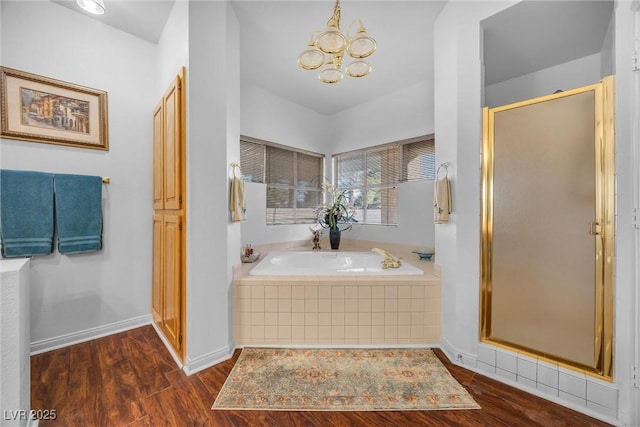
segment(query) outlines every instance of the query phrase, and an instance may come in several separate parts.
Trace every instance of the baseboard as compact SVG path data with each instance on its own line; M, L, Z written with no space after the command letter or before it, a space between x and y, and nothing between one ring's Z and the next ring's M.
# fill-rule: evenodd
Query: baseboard
M233 356L234 351L234 347L229 345L222 348L193 359L187 357L187 361L182 368L186 375L191 375L229 359Z
M30 343L30 354L34 355L65 347L103 337L128 330L147 325L152 323L152 316L149 314L105 325L42 340Z
M180 369L183 369L184 364L181 359L175 351L172 345L168 341L156 323L152 321L151 324L155 330L158 336L163 343L165 347L169 352L172 357Z
M456 351L454 347L444 337L441 337L440 344L440 348L448 359L453 363L455 363L455 362L456 356L455 358Z

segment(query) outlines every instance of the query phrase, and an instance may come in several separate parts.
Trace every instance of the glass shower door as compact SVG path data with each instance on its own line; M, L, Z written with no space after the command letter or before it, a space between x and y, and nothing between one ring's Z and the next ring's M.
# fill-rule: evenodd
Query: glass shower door
M485 109L485 136L483 146L482 339L557 361L604 376L611 375L611 318L612 301L608 302L612 286L607 258L612 259L605 239L613 235L613 213L606 201L614 195L608 188L610 167L606 165L612 158L612 141L606 141L605 90L602 83L595 85L493 109Z

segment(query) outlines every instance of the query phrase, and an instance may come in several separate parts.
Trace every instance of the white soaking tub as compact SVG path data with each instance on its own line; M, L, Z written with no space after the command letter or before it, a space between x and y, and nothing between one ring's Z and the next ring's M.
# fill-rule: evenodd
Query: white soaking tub
M399 268L382 269L382 263L383 257L373 252L331 252L297 251L272 251L250 271L250 275L259 276L373 276L424 275L424 271L404 261Z

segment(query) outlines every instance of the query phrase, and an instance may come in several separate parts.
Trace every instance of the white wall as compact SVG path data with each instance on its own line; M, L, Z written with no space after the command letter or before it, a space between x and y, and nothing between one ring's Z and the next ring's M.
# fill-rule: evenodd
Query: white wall
M240 88L240 27L234 9L227 6L227 17L226 72L226 81L227 117L226 135L227 165L240 160L240 145L239 141L240 133L241 101ZM233 317L232 313L233 303L232 287L233 275L233 266L240 264L241 240L241 224L229 221L227 227L227 269L226 274L228 287L227 292L227 329L229 348L233 350ZM230 199L230 185L226 185L227 191L226 200ZM227 209L227 216L230 220L231 215Z
M33 344L44 347L63 344L74 339L74 334L93 328L143 317L148 320L150 309L152 231L150 219L152 178L150 113L154 105L156 46L49 1L12 2L2 1L1 39L2 65L107 91L110 151L103 151L3 139L0 144L1 166L5 168L107 176L111 177L111 184L103 186L104 241L103 250L93 253L64 256L57 254L32 258L31 330Z
M489 2L449 2L436 22L435 69L435 129L438 140L436 151L438 162L451 161L454 166L454 204L457 208L450 224L436 227L436 243L442 268L443 294L443 347L463 356L463 362L474 366L478 347L479 295L480 178L479 163L481 132L481 104L482 86L480 56L480 21L508 7L509 3ZM633 323L633 272L634 267L631 226L632 211L631 142L631 82L628 52L632 50L633 35L630 2L621 1L616 4L615 52L616 75L616 139L617 211L615 307L616 318L615 365L615 384L619 391L618 421L623 425L637 425L638 419L630 420L632 388L630 384L632 347L638 326Z
M248 220L242 223L242 244L261 245L276 243L287 242L295 242L305 240L311 241L312 236L309 227L316 228L316 224L274 225L266 225L266 184L252 183L246 182L245 187L246 203L248 216ZM312 247L311 243L308 244Z
M614 366L615 384L619 390L619 401L618 418L621 425L640 425L640 392L632 383L632 365L637 366L639 354L640 328L635 312L639 307L634 305L634 296L639 303L640 286L637 275L640 267L639 253L634 252L634 227L632 223L634 204L634 185L633 170L640 170L640 157L633 157L634 147L638 154L640 139L638 124L640 116L638 94L640 82L639 71L632 72L629 62L629 52L639 48L637 38L634 48L634 17L630 1L618 1L615 7L614 55L616 106L615 104L616 186L615 286L615 331ZM635 22L637 26L635 36L640 35L640 13L636 12ZM635 10L639 9L640 5L635 1ZM636 179L635 183L636 189L639 184ZM634 342L636 351L634 360Z
M434 95L433 80L426 80L415 85L392 93L370 102L330 116L328 127L334 130L331 138L333 154L402 140L434 133ZM414 244L419 247L435 246L433 216L433 181L399 184L399 226L357 225L343 236L353 239L398 243ZM435 134L436 148L439 144L439 135Z
M325 154L325 168L330 165L331 148L327 123L327 117L311 110L293 103L261 88L244 83L241 87L241 134L271 142L315 152ZM266 225L266 184L246 183L245 187L247 206L247 222L242 223L242 244L266 244L310 239L309 224L283 225ZM239 161L239 154L235 161ZM325 176L330 176L328 171Z
M602 77L613 75L615 72L615 42L614 38L615 18L615 13L612 12L600 53L601 57L601 68L600 73Z
M255 86L242 86L241 134L325 154L325 177L331 179L331 155L337 153L401 140L433 133L433 84L428 80L376 100L330 116L325 116L293 103ZM353 229L345 234L347 238L430 246L434 246L434 231L432 205L433 197L433 182L420 182L416 183L404 183L399 186L400 217L398 226L355 225ZM248 221L242 224L242 244L262 244L310 239L309 224L266 226L265 209L266 192L264 184L246 184Z
M485 87L484 98L484 106L495 107L551 94L557 90L568 90L597 83L602 79L601 54L597 53L532 73Z
M226 2L189 2L189 52L187 109L188 113L187 146L187 341L186 372L191 373L230 356L232 349L231 318L231 270L233 265L239 263L239 235L235 225L229 224L228 199L229 184L228 161L239 153L239 57L233 52L239 50L239 34L238 23ZM233 250L237 256L230 255Z
M0 421L0 426L27 426L30 403L30 289L29 259L22 259L0 260L0 317L0 410L2 414Z
M433 80L426 80L412 86L389 94L372 101L335 114L329 117L328 127L334 130L330 137L332 154L416 137L433 133L434 127L434 113ZM436 146L438 142L436 134ZM353 124L362 124L357 126Z
M259 87L242 82L241 89L241 111L240 130L243 135L289 146L325 154L330 153L330 142L327 130L326 116L320 114L314 111L296 104Z
M367 240L394 243L411 244L418 248L435 247L435 226L433 222L433 201L434 185L433 181L422 181L420 182L406 182L398 185L399 211L398 225L373 225L355 224L350 231L343 233L344 238L360 240Z
M189 15L188 2L183 0L179 0L175 2L158 42L157 66L156 73L158 77L156 86L155 99L159 101L182 67L188 65L189 51ZM190 81L187 77L187 86Z

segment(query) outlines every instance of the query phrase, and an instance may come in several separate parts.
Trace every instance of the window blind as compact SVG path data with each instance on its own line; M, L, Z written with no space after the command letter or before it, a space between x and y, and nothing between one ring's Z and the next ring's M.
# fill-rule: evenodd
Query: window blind
M265 178L264 174L265 170L265 145L241 140L240 143L240 158L241 170L243 174L243 179L248 182L254 182L261 183L265 182Z
M322 193L321 189L323 164L323 156L319 154L304 152L265 142L240 140L241 156L240 163L244 181L266 183L266 223L270 225L281 224L316 223L315 208L322 204Z
M339 191L346 191L347 197L356 210L354 217L359 223L372 224L397 224L398 218L398 194L396 185L399 181L400 160L400 151L399 146L388 146L381 148L360 150L342 155L334 155L335 179Z
M394 225L398 223L399 210L398 195L398 183L407 181L433 180L435 176L435 153L433 136L427 136L376 147L371 147L346 153L334 155L334 181L338 189L346 192L350 202L356 209L355 219L361 223Z
M402 145L402 181L435 180L435 142L433 138L431 138L405 144Z

